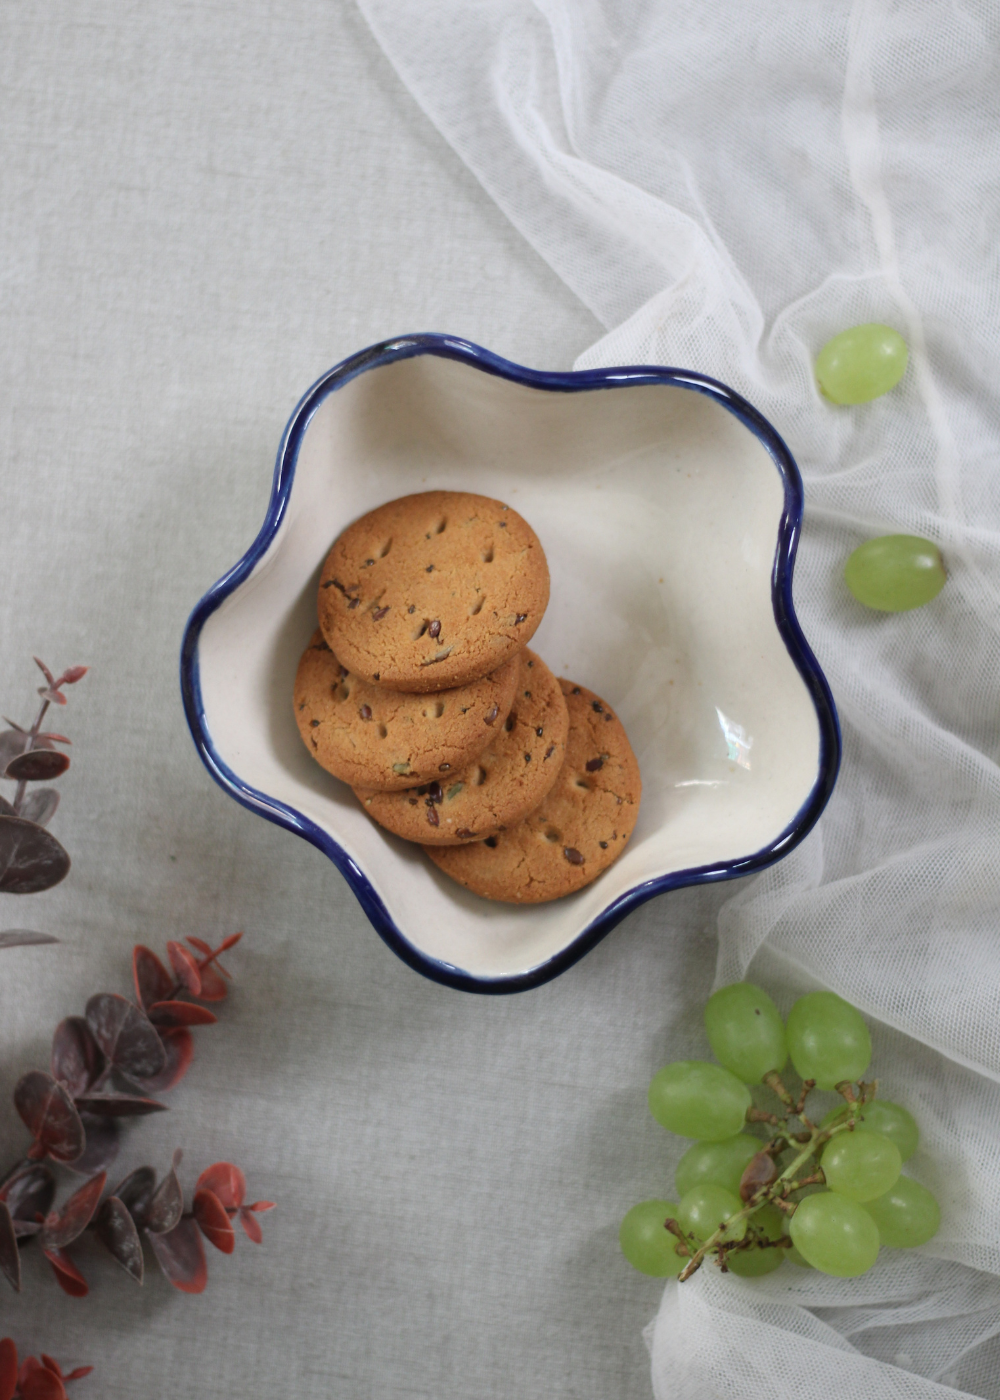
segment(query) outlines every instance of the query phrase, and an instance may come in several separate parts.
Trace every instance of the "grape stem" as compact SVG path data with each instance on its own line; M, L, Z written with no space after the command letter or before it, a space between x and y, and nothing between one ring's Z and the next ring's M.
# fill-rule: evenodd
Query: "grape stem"
M805 1102L815 1083L805 1080L800 1101L794 1101L776 1073L767 1076L765 1081L790 1110L790 1116L797 1116L807 1131L792 1134L788 1129L788 1120L754 1107L747 1110L747 1122L766 1122L779 1129L762 1151L776 1150L779 1142L794 1143L802 1148L771 1185L760 1188L743 1208L720 1223L719 1228L702 1244L685 1235L675 1220L667 1220L666 1227L682 1241L685 1248L695 1247L677 1281L684 1282L699 1268L707 1255L714 1252L724 1264L725 1256L736 1244L723 1238L735 1223L749 1219L766 1204L773 1204L789 1217L794 1213L798 1203L787 1199L792 1193L812 1184L826 1184L821 1167L800 1179L797 1173L821 1146L840 1133L854 1130L856 1120L852 1114L843 1122L826 1127L816 1126L804 1115ZM835 1086L851 1108L859 1107L875 1098L877 1083L853 1085L845 1081Z

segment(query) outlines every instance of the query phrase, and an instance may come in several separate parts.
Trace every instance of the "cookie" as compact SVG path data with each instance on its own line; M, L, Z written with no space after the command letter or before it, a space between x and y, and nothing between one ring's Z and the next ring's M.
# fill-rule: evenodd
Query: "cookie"
M348 783L389 790L407 788L431 777L444 779L449 772L464 767L484 749L502 729L515 697L521 662L517 655L482 680L432 695L401 694L368 683L343 666L317 630L299 663L294 688L294 712L301 736L310 753L325 769Z
M459 847L424 846L429 858L446 874L475 893L494 900L522 904L548 902L587 886L622 853L636 822L642 789L638 766L621 723L606 704L588 690L569 681L560 681L569 708L570 728L566 757L554 787L539 808L519 825L479 842Z
M515 660L519 668L518 688L509 716L490 746L464 769L407 792L372 792L359 788L354 789L366 812L385 827L406 840L451 846L480 841L483 837L518 823L544 800L557 779L565 755L569 723L568 711L559 683L547 666L529 649Z
M540 622L549 598L549 574L544 552L533 530L514 510L485 496L434 490L401 498L375 509L347 528L333 545L324 564L318 594L319 627L341 662L359 677L395 690L424 693L468 683L496 670L530 640Z

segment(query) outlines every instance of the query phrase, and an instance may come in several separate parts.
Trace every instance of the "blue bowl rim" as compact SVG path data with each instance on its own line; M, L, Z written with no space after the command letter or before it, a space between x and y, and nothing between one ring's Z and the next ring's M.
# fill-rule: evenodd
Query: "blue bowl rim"
M792 577L803 512L803 488L797 465L779 433L748 401L718 380L681 368L639 365L566 372L539 371L520 366L466 340L446 334L424 333L399 336L367 347L332 367L307 390L291 415L279 445L270 500L262 527L245 555L205 593L190 615L184 633L179 664L183 708L197 751L213 779L240 804L311 842L329 857L347 881L375 930L402 961L427 978L454 989L486 994L510 994L543 985L575 964L630 912L653 896L686 886L723 880L758 872L791 852L815 825L833 790L841 759L841 731L830 687L799 625L792 601ZM685 388L707 396L733 414L757 437L778 469L785 498L772 571L772 602L777 628L816 708L820 734L820 758L816 784L794 818L770 844L753 854L723 863L675 871L642 883L619 896L560 952L525 972L503 977L480 977L420 952L402 933L362 869L330 835L304 815L244 782L220 757L207 726L201 692L198 653L199 637L208 617L240 586L269 548L283 520L294 481L298 452L311 418L326 397L367 370L425 354L456 360L501 378L539 390L567 392L652 384Z

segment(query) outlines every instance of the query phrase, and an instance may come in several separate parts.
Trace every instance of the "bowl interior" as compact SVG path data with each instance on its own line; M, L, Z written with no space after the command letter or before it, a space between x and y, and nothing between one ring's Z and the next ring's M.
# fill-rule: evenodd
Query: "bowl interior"
M771 575L785 498L780 472L759 439L732 413L702 393L674 385L642 384L567 393L531 387L433 353L368 368L322 397L299 442L293 482L282 523L252 572L205 620L197 655L205 728L218 755L244 784L300 814L334 839L369 880L402 936L424 957L487 980L519 976L556 956L620 897L669 873L723 867L766 849L793 822L818 780L822 742L815 704L779 633L772 604ZM413 847L384 833L365 817L348 788L316 766L299 739L290 700L296 663L315 625L318 569L333 539L353 519L386 499L434 487L476 491L505 500L529 520L546 550L552 577L551 604L532 644L554 670L597 691L619 712L635 749L644 781L640 817L626 854L585 891L548 905L515 907L483 901L448 881Z

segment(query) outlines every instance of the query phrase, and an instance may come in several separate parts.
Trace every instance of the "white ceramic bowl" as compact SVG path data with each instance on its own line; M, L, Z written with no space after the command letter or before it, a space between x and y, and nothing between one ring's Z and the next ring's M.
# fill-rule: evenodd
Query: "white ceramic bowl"
M454 337L418 334L375 345L332 369L309 390L292 415L279 449L272 496L263 528L247 554L197 605L187 626L182 653L182 690L192 736L209 771L238 801L318 845L347 878L376 930L407 963L440 982L470 990L501 993L536 985L567 969L638 903L671 888L753 872L786 854L814 824L831 792L840 757L833 698L792 612L791 573L803 502L798 471L780 436L748 403L719 383L685 371L646 367L554 374L526 370ZM505 500L528 519L547 551L552 583L550 607L532 643L557 674L576 679L606 698L622 718L640 763L644 790L638 823L625 855L590 887L552 904L518 907L484 901L445 879L420 852L370 823L347 788L314 764L299 738L290 700L297 661L315 625L317 574L331 542L350 521L389 498L434 488L476 491Z

